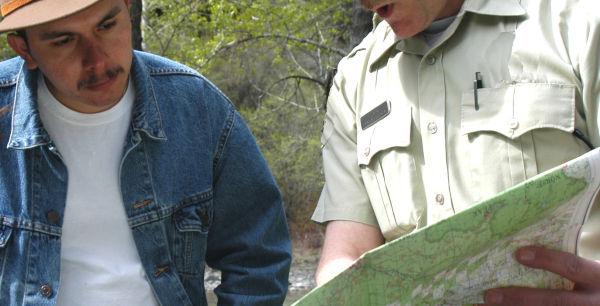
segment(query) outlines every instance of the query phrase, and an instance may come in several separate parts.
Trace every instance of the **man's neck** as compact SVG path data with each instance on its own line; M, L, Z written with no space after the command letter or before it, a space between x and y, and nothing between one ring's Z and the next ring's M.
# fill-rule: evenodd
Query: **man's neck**
M445 7L444 7L440 13L436 18L436 20L437 20L457 15L461 8L465 0L448 0Z

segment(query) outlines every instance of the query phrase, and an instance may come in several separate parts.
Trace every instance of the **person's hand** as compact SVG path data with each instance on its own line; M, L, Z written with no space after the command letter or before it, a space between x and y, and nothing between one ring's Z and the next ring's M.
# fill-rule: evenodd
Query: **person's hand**
M575 285L573 290L556 290L514 287L490 289L485 293L485 302L489 305L600 305L600 261L585 259L569 253L560 251L555 251L540 247L526 247L519 249L516 253L516 258L520 263L530 267L546 270L562 276L574 282Z

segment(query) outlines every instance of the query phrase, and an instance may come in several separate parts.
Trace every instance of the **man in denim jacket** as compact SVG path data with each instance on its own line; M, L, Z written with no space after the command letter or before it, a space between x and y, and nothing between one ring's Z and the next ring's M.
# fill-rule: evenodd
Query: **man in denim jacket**
M8 42L20 57L0 63L0 255L0 305L48 305L57 304L100 305L206 305L204 283L205 263L221 271L221 284L214 290L221 304L274 305L282 303L287 289L291 247L279 191L249 130L226 97L213 85L192 69L160 57L132 50L128 0L57 0L35 1L1 0L0 32L17 31L8 35Z

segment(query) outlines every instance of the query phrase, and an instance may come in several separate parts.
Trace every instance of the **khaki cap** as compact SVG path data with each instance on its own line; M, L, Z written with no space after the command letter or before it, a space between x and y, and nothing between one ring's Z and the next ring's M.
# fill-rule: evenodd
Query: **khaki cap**
M0 9L3 18L0 24L0 33L10 31L18 30L33 26L39 25L69 16L85 9L102 0L0 0Z

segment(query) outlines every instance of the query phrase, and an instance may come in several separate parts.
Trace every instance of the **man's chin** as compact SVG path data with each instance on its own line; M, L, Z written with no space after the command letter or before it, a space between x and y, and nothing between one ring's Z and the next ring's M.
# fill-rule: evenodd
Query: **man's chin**
M89 114L94 113L98 113L109 109L116 105L120 101L121 97L99 97L89 98L85 99L81 99L77 102L72 103L69 105L64 105L75 111L82 113L87 113Z
M102 104L88 105L88 107L85 112L88 113L97 113L105 111L110 109L118 103L118 101L113 101L115 102L104 104Z

